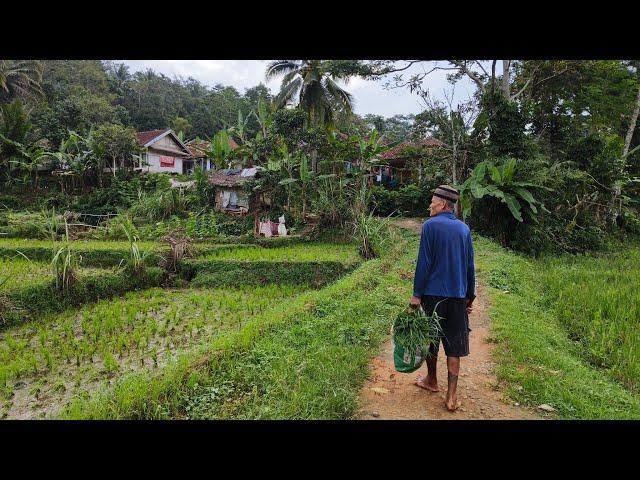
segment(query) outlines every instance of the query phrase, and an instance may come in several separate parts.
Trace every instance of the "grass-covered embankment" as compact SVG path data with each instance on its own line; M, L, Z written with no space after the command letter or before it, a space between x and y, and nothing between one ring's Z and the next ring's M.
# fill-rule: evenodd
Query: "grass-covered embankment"
M257 246L237 248L220 248L213 250L202 256L183 262L180 268L181 275L191 281L192 286L203 287L211 287L243 285L287 284L295 285L304 284L312 285L316 288L327 284L354 269L361 260L354 245L321 243L315 244L266 248Z
M361 264L353 272L319 291L309 291L292 300L274 305L272 309L254 317L239 331L224 332L197 351L182 355L156 375L133 374L124 378L111 388L87 400L77 399L63 414L63 418L272 418L333 419L348 418L355 413L360 388L368 372L369 363L381 341L385 338L392 320L406 304L411 291L407 276L413 267L417 238L413 235L409 242L395 241L383 258Z
M639 393L640 379L640 248L636 246L621 246L615 252L594 256L566 256L549 259L544 265L545 275L543 284L545 296L560 321L567 329L571 338L581 343L584 357L593 365L603 369L613 378L620 381L631 391Z
M50 263L31 261L19 257L10 259L0 258L0 275L2 282L0 286L0 330L41 317L49 313L62 311L68 308L118 295L133 290L138 290L161 285L165 279L165 274L159 267L148 267L136 277L125 270L107 270L95 268L82 267L75 270L76 279L64 295L56 288L55 278Z
M492 335L496 344L497 377L506 384L511 396L522 403L535 406L545 403L554 406L558 418L583 419L623 419L640 418L640 397L629 390L617 378L631 379L637 370L628 367L633 363L637 339L634 328L637 324L638 298L637 288L638 266L632 260L637 253L624 252L597 260L566 256L536 260L510 252L483 238L476 238L476 261L479 279L486 284L491 303ZM617 258L616 263L602 271L612 258Z
M77 240L70 243L73 249L82 259L81 265L86 266L106 268L121 265L130 254L130 242L116 241ZM43 240L13 239L0 239L0 259L27 258L32 261L47 262L51 261L54 251L64 245L62 242L54 242ZM137 245L144 257L145 264L150 266L157 265L162 251L168 250L168 246L155 242L138 242Z

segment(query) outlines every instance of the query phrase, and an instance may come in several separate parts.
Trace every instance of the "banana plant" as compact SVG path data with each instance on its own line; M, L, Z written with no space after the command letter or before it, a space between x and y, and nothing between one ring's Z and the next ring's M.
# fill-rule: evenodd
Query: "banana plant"
M27 184L32 177L33 181L33 187L38 191L38 168L42 165L44 160L52 155L52 153L44 150L40 145L34 145L26 146L21 143L11 140L0 133L0 140L11 145L17 150L17 154L10 159L9 163L26 172L23 178L23 183Z
M263 139L267 137L267 132L269 128L273 121L272 117L268 109L266 104L262 98L258 98L257 112L252 110L252 113L258 122L260 126L261 130L256 137L257 141Z
M498 199L507 206L513 217L519 222L523 222L523 203L524 210L532 219L538 212L538 207L549 213L542 203L535 199L529 188L545 189L552 192L552 189L529 182L515 181L515 175L517 168L517 161L511 157L498 167L490 161L483 161L476 166L469 177L459 188L461 207L465 221L471 211L471 197L480 199L487 195Z
M355 175L357 180L354 185L356 202L354 206L357 214L362 214L366 212L369 201L370 193L368 186L368 181L372 176L371 169L380 164L379 155L397 146L401 142L397 141L388 143L383 143L384 136L380 136L375 128L367 138L358 134L350 137L357 142L359 149L359 158L358 164L352 171Z
M213 161L217 168L224 168L232 150L231 147L229 133L225 130L220 130L213 136L210 149L205 152L206 156Z
M250 157L251 157L255 163L257 160L257 153L256 155L253 141L246 137L246 127L251 116L251 112L247 117L243 116L242 112L238 110L236 126L231 126L227 128L228 133L236 135L240 142L239 146L234 152L238 157L242 157L244 162Z

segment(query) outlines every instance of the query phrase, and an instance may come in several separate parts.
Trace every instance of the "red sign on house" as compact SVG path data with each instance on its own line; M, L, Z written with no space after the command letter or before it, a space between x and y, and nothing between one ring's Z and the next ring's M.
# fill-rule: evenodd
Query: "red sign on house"
M175 159L174 157L166 156L161 156L160 159L160 167L174 167L175 165Z

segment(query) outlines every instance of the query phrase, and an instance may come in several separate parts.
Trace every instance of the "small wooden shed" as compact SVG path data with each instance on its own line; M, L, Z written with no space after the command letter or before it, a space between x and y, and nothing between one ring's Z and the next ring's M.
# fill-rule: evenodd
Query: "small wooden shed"
M239 214L247 214L255 208L257 199L255 194L249 191L245 188L247 183L255 179L258 173L256 168L239 168L235 169L225 169L217 170L210 174L209 183L216 187L215 204L215 209L220 212Z

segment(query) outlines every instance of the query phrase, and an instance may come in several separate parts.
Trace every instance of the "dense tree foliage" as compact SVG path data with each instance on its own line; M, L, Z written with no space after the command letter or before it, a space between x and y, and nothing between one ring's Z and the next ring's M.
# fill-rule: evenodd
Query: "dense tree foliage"
M280 91L274 98L263 84L241 92L228 85L205 86L193 78L171 78L151 70L131 73L126 65L111 62L50 60L40 61L0 61L0 163L4 185L20 187L24 192L39 191L43 164L57 164L73 174L57 180L63 192L80 192L88 197L76 204L104 212L131 207L138 200L148 206L154 203L153 188L138 186L152 196L138 199L129 183L114 175L102 176L115 163L126 176L136 150L135 131L172 127L184 141L198 137L214 140L208 155L219 168L233 161L266 169L259 182L251 187L272 197L271 208L303 221L309 212L331 225L357 224L366 217L366 205L383 214L425 212L431 190L440 183L450 183L462 188L465 217L474 229L497 238L505 245L533 253L551 250L576 251L600 247L609 236L640 232L640 136L637 125L640 112L640 72L636 61L452 60L435 63L418 74L404 75L411 66L424 61L341 61L324 60L276 61L267 66L267 77L283 78ZM352 96L335 82L356 76L371 79L386 79L387 88L406 88L418 95L425 109L417 115L355 116ZM380 152L400 141L430 138L441 140L434 150L419 142L403 149L409 183L396 188L373 187L372 168L378 168ZM427 86L430 73L445 69L452 87L443 100L434 100ZM453 88L461 78L468 78L476 88L471 100L454 103ZM191 204L206 207L203 199L213 199L212 191L200 191ZM74 208L66 199L50 197L47 204ZM199 171L197 184L204 190L207 182ZM231 152L229 138L240 147Z

